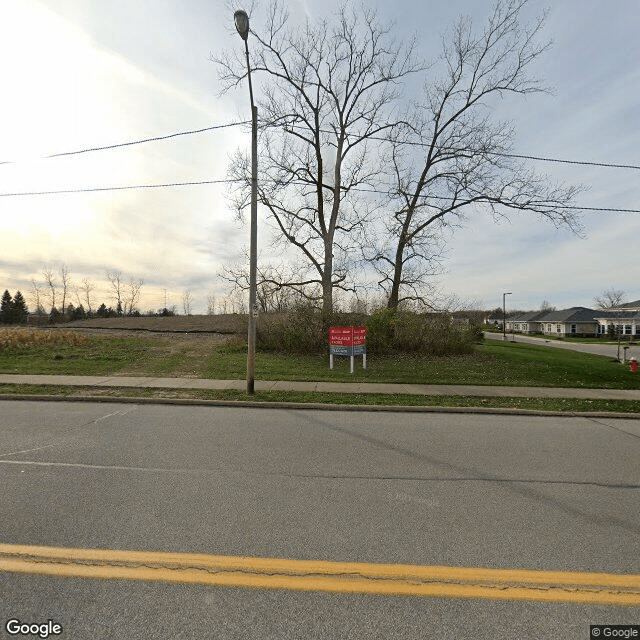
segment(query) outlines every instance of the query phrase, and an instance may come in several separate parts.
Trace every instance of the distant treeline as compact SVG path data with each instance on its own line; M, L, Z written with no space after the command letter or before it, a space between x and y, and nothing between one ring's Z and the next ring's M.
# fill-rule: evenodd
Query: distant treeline
M124 314L121 302L114 308L103 303L95 310L86 311L82 304L75 306L70 302L63 311L54 306L48 314L41 306L34 312L30 312L23 295L18 290L12 298L9 291L5 290L2 296L0 307L0 324L42 324L64 322L95 318L122 317L139 317L143 315L136 308ZM161 309L157 311L148 311L145 316L176 316L176 307Z

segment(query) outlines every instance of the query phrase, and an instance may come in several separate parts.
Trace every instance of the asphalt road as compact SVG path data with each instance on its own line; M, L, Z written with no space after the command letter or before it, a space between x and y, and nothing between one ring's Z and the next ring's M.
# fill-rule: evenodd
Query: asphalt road
M190 552L223 555L381 563L640 574L640 418L627 420L476 415L340 412L237 408L0 401L0 543L77 548ZM0 637L12 637L4 629L6 619L39 622L51 619L63 626L63 638L589 638L589 624L640 624L640 607L309 592L70 578L0 572Z

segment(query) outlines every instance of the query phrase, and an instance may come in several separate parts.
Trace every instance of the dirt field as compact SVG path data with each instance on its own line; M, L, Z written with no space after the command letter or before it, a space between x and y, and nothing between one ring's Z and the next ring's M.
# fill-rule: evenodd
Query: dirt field
M235 314L209 315L154 317L96 318L88 320L81 320L48 327L70 330L79 330L88 335L117 335L121 336L140 335L147 337L181 337L187 339L196 339L204 334L209 338L218 337L223 341L232 336L245 336L247 329L247 317Z

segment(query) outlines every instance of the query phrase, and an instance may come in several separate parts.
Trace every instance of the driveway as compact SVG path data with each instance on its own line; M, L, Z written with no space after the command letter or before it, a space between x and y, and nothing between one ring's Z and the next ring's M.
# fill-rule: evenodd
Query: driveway
M524 342L545 346L566 349L614 358L618 358L618 347L617 343L604 343L600 344L592 343L577 343L534 337L516 333L516 334L507 333L507 337L509 341ZM640 344L635 343L627 351L627 360L634 356L640 361ZM485 339L503 340L503 333L497 333L485 332ZM624 355L622 345L628 343L622 343L620 349L620 356Z

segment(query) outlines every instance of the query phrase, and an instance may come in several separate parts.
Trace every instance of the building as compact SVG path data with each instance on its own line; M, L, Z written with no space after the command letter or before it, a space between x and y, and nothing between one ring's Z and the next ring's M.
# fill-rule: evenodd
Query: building
M551 335L559 337L572 336L591 337L603 337L609 335L631 338L640 335L640 300L605 310L595 310L583 307L573 307L566 310L529 312L512 317L506 319L506 331L510 333L521 333ZM500 319L499 326L503 325Z
M623 304L605 311L600 310L595 312L595 318L598 324L598 335L602 336L611 335L627 337L636 336L640 336L640 300Z
M506 324L508 332L533 333L562 337L570 335L579 336L598 336L598 323L596 319L597 311L583 307L573 307L565 310L553 311L531 312L507 320Z

